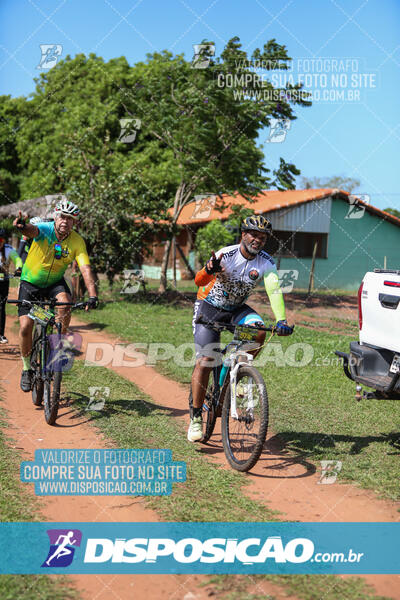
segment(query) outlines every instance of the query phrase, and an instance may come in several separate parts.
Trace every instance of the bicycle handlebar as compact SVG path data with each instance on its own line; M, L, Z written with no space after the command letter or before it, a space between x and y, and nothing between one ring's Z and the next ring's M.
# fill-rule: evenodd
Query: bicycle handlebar
M48 300L42 301L30 301L25 299L23 300L7 300L7 303L14 304L24 304L31 307L34 305L38 305L42 306L47 305L52 307L57 306L70 306L73 308L82 308L86 307L89 303L88 301L76 303L70 302L53 302Z
M221 331L226 328L229 331L234 332L236 326L255 329L263 331L267 331L272 332L275 330L275 326L271 326L265 327L256 325L240 324L234 324L216 321L205 321L200 315L195 322L197 324L201 324L217 331Z

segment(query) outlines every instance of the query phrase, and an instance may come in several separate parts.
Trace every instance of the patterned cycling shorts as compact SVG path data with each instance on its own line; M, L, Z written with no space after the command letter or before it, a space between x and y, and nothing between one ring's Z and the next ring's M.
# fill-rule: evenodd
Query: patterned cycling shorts
M218 308L203 300L195 300L192 324L196 353L196 358L200 358L201 356L205 356L214 358L219 357L219 362L221 362L220 355L218 351L220 347L220 333L202 324L196 323L196 319L201 315L206 321L215 322L225 322L232 325L241 324L251 325L257 322L264 326L263 318L250 307L246 304L241 305L232 311L228 311Z

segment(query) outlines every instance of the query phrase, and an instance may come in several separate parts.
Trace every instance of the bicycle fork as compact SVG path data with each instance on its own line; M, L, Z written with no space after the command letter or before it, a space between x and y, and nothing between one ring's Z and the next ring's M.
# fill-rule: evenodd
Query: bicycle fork
M237 373L241 365L247 365L252 363L254 357L250 354L243 351L237 351L229 357L231 367L230 370L230 387L231 393L230 414L233 419L238 419L236 399L237 385ZM248 392L248 399L247 408L252 410L253 406L253 391L250 385ZM247 360L243 360L244 357Z

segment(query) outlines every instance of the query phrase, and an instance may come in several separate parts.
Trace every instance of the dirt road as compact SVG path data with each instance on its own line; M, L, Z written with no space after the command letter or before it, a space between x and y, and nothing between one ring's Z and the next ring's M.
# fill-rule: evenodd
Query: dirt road
M350 522L354 521L377 522L394 522L399 520L398 505L378 499L370 492L344 484L318 485L320 476L312 464L289 453L274 435L267 440L267 451L249 475L250 485L246 487L246 492L272 509L279 511L283 520ZM9 319L7 332L10 342L7 353L4 348L0 355L0 374L5 392L4 405L10 416L9 432L26 460L32 460L35 448L79 448L104 447L112 445L96 429L91 427L85 416L78 416L71 406L61 409L57 427L50 427L45 424L42 411L33 407L29 395L19 391L20 362L16 347L16 334L11 328L13 319ZM143 576L85 576L73 577L80 592L84 588L84 598L102 599L110 594L109 585L116 589L120 598L160 599L184 598L186 594L193 594L197 600L208 597L207 589L197 587L204 578L195 576ZM49 497L44 500L43 512L50 521L158 521L157 514L145 507L143 498L83 497ZM187 405L187 388L158 374L152 367L113 367L113 370L136 384L157 403L167 407L185 409ZM377 593L400 600L400 576L368 575L364 578L374 587ZM123 342L123 340L91 330L88 326L75 320L73 329L82 334L84 340L83 357L87 342ZM210 443L201 450L212 460L226 465L218 428ZM285 596L275 585L263 584L263 592L273 594L278 598ZM187 424L182 421L182 435Z
M6 332L10 344L6 347L0 347L0 382L4 391L3 400L0 405L7 410L8 419L7 436L11 437L10 446L21 452L23 460L33 460L36 448L98 448L115 447L110 440L104 438L99 431L88 423L89 417L80 414L70 406L65 406L60 410L57 425L52 428L45 423L42 409L38 409L33 406L30 394L24 394L19 388L19 383L21 364L17 343L17 337L9 317ZM111 596L117 600L205 600L211 596L216 597L212 586L203 587L207 580L206 576L169 575L88 575L76 575L69 578L84 600L108 600ZM155 522L159 520L157 514L146 506L143 497L81 496L74 497L64 496L50 496L41 498L43 521L88 522ZM254 582L254 589L257 593L274 596L277 600L286 598L286 594L280 587L267 582ZM23 484L29 491L33 494L33 484Z

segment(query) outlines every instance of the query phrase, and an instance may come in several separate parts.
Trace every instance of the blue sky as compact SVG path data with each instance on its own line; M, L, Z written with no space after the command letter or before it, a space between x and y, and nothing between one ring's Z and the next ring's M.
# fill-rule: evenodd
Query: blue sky
M381 208L391 206L400 210L400 187L397 180L398 149L400 144L400 120L398 106L400 87L400 2L396 0L187 0L3 0L0 4L0 94L27 95L34 91L34 78L41 72L37 67L41 58L40 44L62 44L62 56L94 52L106 60L124 55L131 64L144 59L146 53L167 49L175 53L184 53L189 61L193 56L193 45L207 39L215 42L218 56L229 38L239 36L244 47L249 53L272 38L287 46L288 53L293 59L293 76L313 77L314 93L323 95L323 74L327 79L328 100L316 100L311 108L296 108L297 120L293 122L282 143L265 143L269 132L265 131L260 134L269 168L277 167L280 156L295 163L304 176L326 176L340 174L357 178L362 182L356 192L370 194L371 203ZM335 61L345 78L341 89L331 79ZM326 59L321 70L318 59Z

